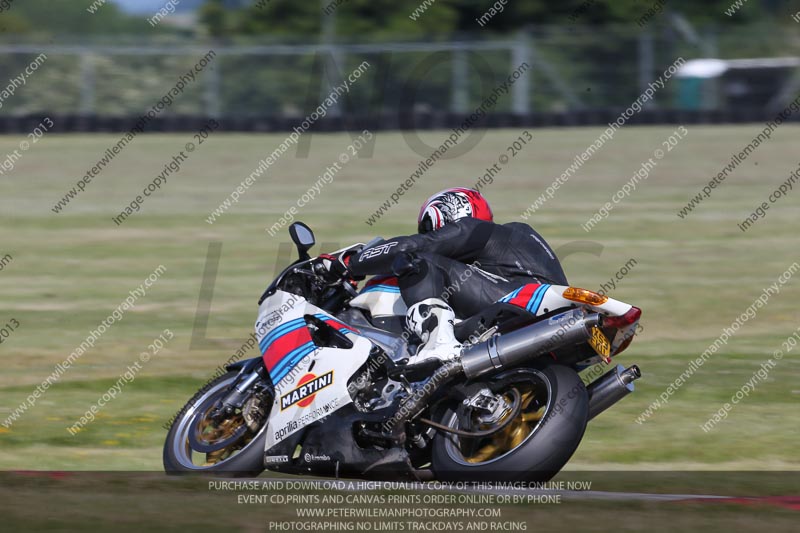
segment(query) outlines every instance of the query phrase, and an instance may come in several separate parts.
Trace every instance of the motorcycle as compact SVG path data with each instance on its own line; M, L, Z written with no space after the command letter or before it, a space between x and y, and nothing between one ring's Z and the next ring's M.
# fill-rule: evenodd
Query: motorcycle
M421 341L404 328L405 307L395 277L373 277L359 291L357 282L346 275L335 275L307 251L316 243L312 230L299 221L288 228L300 256L273 281L260 298L256 330L261 356L228 365L227 372L200 390L177 415L167 435L162 458L167 474L201 473L251 477L267 470L288 474L392 480L490 481L547 481L567 463L581 441L588 422L634 390L633 382L641 376L638 366L603 368L630 345L640 326L641 309L585 289L537 283L526 284L475 315L455 324L455 335L464 346L460 356L447 362L431 359L410 366L407 361ZM603 374L585 386L578 372L601 367ZM365 249L368 245L357 244L338 252Z

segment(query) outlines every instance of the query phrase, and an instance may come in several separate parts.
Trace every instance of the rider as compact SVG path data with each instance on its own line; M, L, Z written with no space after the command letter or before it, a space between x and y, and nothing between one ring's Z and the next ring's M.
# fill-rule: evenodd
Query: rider
M453 332L455 316L466 319L524 284L531 283L545 283L567 285L566 277L552 249L539 234L528 225L520 222L494 224L492 211L486 199L476 190L465 188L450 188L431 196L421 208L418 219L418 234L388 239L355 253L347 254L331 262L330 268L346 269L354 276L393 274L397 276L401 295L408 308L406 320L408 327L418 335L422 342L415 356L408 363L415 364L431 357L446 360L456 357L462 349Z

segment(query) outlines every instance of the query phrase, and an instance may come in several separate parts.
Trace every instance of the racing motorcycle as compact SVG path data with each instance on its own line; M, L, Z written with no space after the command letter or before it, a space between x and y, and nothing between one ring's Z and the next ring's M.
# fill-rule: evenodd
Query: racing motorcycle
M460 356L447 362L431 359L412 365L406 363L421 341L404 327L406 310L395 277L372 277L362 288L346 274L335 274L325 266L323 256L311 258L307 251L316 243L312 230L297 221L288 228L300 256L273 281L260 298L256 330L261 356L228 365L227 372L197 392L179 413L168 432L163 454L164 469L170 474L197 473L252 477L267 469L281 473L369 479L467 481L472 480L547 481L563 467L579 445L588 422L634 390L633 381L641 376L638 366L603 368L628 347L639 328L640 308L582 288L533 283L522 286L479 313L455 324L455 335L464 346ZM596 378L585 385L578 372L591 367ZM376 243L358 244L337 252L357 251Z

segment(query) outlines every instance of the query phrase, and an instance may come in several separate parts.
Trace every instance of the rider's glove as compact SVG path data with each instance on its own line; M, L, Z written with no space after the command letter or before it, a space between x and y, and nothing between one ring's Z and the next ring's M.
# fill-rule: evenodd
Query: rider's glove
M349 277L356 280L364 279L363 276L357 277L352 275L349 270L348 265L350 260L357 252L350 250L337 255L327 254L321 254L319 258L324 268L333 275L338 278L342 278Z

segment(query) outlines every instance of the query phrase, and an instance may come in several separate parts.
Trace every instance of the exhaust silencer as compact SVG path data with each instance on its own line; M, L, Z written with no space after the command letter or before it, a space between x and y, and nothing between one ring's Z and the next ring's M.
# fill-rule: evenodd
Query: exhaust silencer
M598 323L599 315L595 314L587 315L581 308L576 308L548 319L500 336L494 336L465 350L461 356L464 373L469 379L506 367L516 366L530 359L547 353L562 347L584 343L589 339L591 328Z
M633 365L626 370L621 364L617 366L590 384L587 388L589 396L589 413L588 418L590 420L609 408L630 393L634 391L633 381L641 377L641 372L637 365Z

